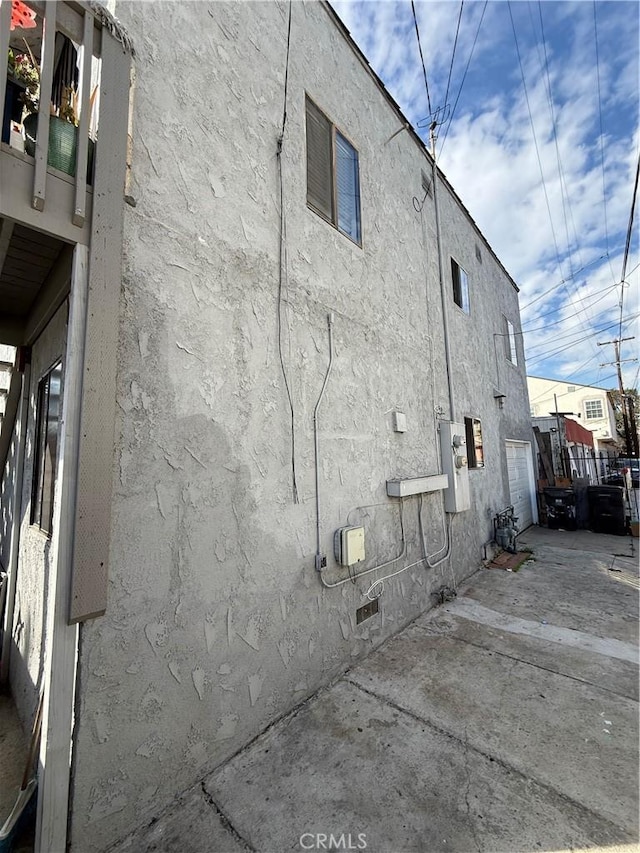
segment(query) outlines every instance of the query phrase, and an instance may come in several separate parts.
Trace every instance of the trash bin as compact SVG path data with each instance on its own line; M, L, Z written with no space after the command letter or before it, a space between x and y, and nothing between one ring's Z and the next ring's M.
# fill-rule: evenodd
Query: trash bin
M548 527L555 529L562 528L574 531L577 527L576 516L576 496L574 491L568 488L552 487L545 487L544 492L545 502L547 510L547 519Z
M619 535L627 535L627 525L624 496L624 489L620 486L610 485L588 486L588 496L590 529L595 532Z

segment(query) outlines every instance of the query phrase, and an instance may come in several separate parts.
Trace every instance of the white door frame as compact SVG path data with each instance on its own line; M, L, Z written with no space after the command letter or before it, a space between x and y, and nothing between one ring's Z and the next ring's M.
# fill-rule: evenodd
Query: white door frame
M529 490L531 507L533 524L539 524L539 520L537 502L532 451L532 442L523 440L507 438L505 441L505 448L507 443L521 446L527 448L528 452L526 453L527 469L529 484ZM507 475L508 473L508 460L507 462Z

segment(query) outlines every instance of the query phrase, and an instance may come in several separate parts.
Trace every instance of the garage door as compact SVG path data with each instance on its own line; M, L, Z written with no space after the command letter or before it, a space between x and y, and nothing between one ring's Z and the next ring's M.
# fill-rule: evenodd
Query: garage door
M531 447L529 443L523 442L507 441L505 445L508 470L510 502L514 507L514 513L518 518L518 526L521 532L534 523L532 505L531 458Z

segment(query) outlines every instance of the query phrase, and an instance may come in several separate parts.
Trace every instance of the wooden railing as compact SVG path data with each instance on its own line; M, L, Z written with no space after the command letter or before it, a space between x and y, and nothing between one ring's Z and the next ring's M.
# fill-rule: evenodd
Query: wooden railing
M41 48L38 55L33 54L39 73L39 88L37 108L37 121L29 119L36 128L22 161L34 163L29 203L33 211L45 211L52 180L61 175L51 170L62 167L52 157L53 137L61 129L67 137L71 134L73 166L61 169L72 177L74 183L71 210L67 207L64 213L67 223L82 229L87 218L88 184L91 180L95 140L90 139L90 130L95 131L99 124L100 101L105 95L102 84L105 70L101 62L102 28L108 14L101 18L99 6L48 0L33 2L28 1L28 7L36 13L37 25L42 34ZM61 118L53 114L51 93L54 81L54 66L57 32L69 38L77 50L77 81L73 86L74 115ZM4 107L7 94L7 58L10 45L12 4L11 0L1 0L0 11L0 115L4 116ZM1 153L10 155L15 152L3 144Z

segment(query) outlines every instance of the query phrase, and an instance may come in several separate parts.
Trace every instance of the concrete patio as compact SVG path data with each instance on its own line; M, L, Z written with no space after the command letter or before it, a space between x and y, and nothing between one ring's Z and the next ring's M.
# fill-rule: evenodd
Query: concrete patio
M427 613L328 688L322 690L189 791L155 822L112 848L114 853L259 851L364 849L384 853L459 851L553 851L583 849L638 849L638 612L637 539L532 528L520 537L519 546L532 549L531 558L516 572L480 569L451 602Z

